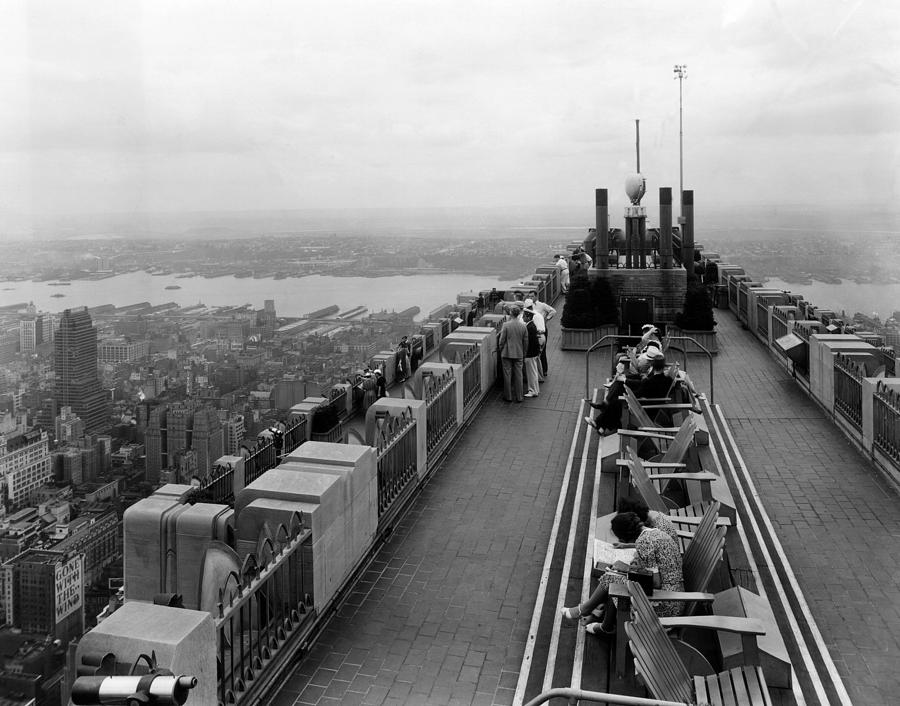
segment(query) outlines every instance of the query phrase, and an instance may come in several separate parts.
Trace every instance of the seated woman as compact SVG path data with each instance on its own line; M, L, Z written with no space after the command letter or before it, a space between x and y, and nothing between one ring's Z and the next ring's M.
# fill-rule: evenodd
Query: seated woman
M665 514L655 511L651 511L646 503L642 498L634 496L620 498L616 509L618 513L622 513L633 512L637 515L645 527L659 529L663 531L675 541L677 547L679 543L676 527Z
M676 591L683 590L681 555L675 541L663 530L646 526L635 512L618 513L611 521L611 530L623 544L635 546L635 556L630 568L649 570L653 575L653 586L658 589ZM565 618L573 620L580 618L592 621L595 610L604 606L599 619L587 624L585 630L593 634L611 634L615 633L616 615L615 603L608 601L609 587L613 582L626 582L628 573L607 569L601 577L597 587L587 601L576 606L562 608L562 613ZM683 606L678 601L653 604L659 616L678 616Z

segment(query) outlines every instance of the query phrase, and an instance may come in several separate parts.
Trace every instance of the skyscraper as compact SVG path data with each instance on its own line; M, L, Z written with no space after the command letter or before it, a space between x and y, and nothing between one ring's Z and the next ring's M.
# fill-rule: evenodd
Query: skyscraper
M105 431L107 424L107 407L105 395L101 389L97 369L97 335L86 307L67 309L62 315L54 343L54 363L56 378L56 398L58 407L69 406L76 415L82 419L88 432Z

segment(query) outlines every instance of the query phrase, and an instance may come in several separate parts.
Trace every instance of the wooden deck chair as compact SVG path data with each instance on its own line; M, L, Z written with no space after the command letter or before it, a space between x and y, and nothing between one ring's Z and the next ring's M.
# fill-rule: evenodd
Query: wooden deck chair
M681 422L688 418L693 419L696 425L695 440L699 445L708 445L709 436L705 421L702 416L695 413L695 406L691 404L672 402L666 402L662 400L642 400L636 397L633 391L626 386L622 397L625 403L623 410L623 416L628 416L623 421L622 430L633 426L637 431L668 432L675 432L680 427L661 424L654 420L647 410L666 410L682 415Z
M630 446L637 452L640 447L647 456L649 445L649 459L666 463L684 463L694 439L697 428L694 418L688 417L677 427L656 428L646 427L637 430L625 429L619 429L620 451L624 451L625 446ZM699 458L694 454L690 460L695 463L699 463Z
M632 619L624 625L634 659L635 672L641 679L652 696L657 699L690 703L731 704L738 706L771 706L772 702L762 670L759 664L755 637L765 633L760 621L743 618L727 618L719 616L706 616L690 618L658 618L648 599L638 584L629 581L627 588L631 599ZM675 642L666 634L666 628L675 626L713 629L740 634L744 642L748 665L716 673L692 675L679 655Z
M627 448L625 459L617 459L616 465L627 470L629 480L647 504L650 509L667 514L674 523L684 525L698 525L710 504L713 496L711 483L722 481L717 475L709 472L689 473L648 473L643 461L639 459L632 449ZM699 502L679 507L672 499L663 496L653 481L675 479L696 483L700 486L699 494L703 499ZM734 508L724 508L732 512ZM683 464L673 464L677 467ZM729 520L733 519L730 515Z

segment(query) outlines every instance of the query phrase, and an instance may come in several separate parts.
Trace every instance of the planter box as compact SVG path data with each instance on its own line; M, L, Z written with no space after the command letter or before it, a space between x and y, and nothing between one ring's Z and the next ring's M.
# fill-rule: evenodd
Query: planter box
M673 324L667 325L667 335L673 336L683 336L692 338L714 355L718 353L716 331L682 330ZM687 353L704 353L701 349L695 345L691 341L677 340L671 342L671 347L684 350Z
M344 434L343 423L339 421L339 423L326 432L312 432L310 435L310 441L316 441L334 443L345 443Z
M566 350L587 351L592 345L606 335L613 335L618 333L618 325L606 325L597 328L587 329L580 329L561 327L561 349ZM614 343L611 339L608 343L611 345Z

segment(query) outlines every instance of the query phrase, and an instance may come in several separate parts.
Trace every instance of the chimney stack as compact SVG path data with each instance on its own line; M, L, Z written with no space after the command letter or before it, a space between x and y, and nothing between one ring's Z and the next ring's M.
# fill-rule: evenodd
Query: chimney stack
M594 267L600 269L608 269L609 263L609 225L608 202L608 194L607 189L595 189L596 221L596 231L595 238Z
M693 190L684 190L682 196L682 212L683 216L682 235L682 262L689 278L694 274L694 225L693 202Z
M672 191L671 187L661 187L659 191L660 225L660 256L662 269L673 269L672 221Z

